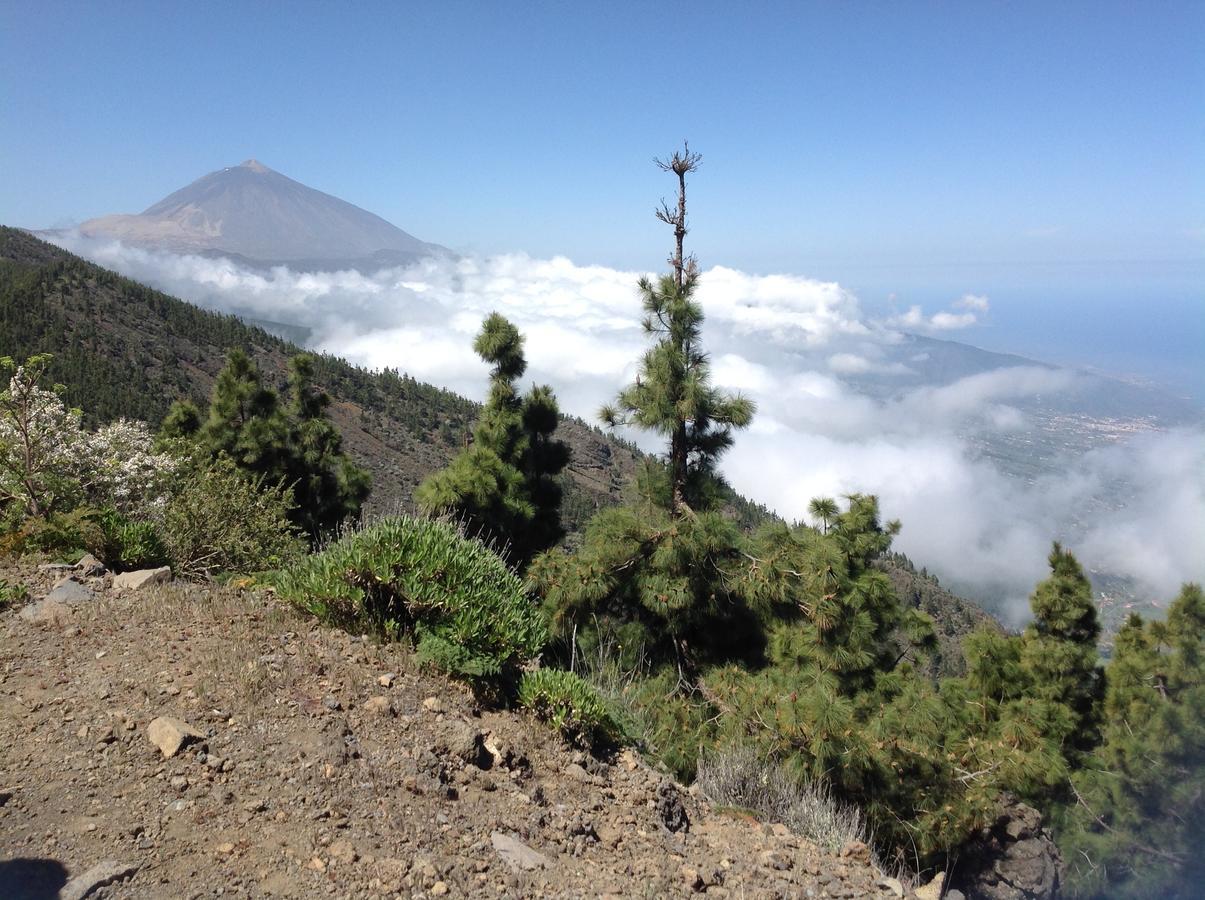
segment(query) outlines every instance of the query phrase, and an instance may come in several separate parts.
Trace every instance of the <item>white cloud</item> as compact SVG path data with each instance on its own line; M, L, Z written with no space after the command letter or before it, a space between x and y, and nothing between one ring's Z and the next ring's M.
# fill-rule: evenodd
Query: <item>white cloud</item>
M990 303L989 298L983 295L979 295L968 293L952 304L957 308L968 309L985 313L989 311L990 307Z
M1075 460L1030 485L1008 477L978 453L964 435L1025 428L1024 399L1076 390L1078 377L1061 370L1023 366L981 373L946 384L912 387L930 354L910 348L902 332L931 332L969 326L991 307L986 297L967 293L949 311L927 316L918 305L883 322L865 316L855 295L835 283L786 275L756 276L717 266L703 274L697 295L707 314L703 332L717 385L749 394L760 406L753 426L739 437L723 468L736 488L791 518L803 518L811 497L861 491L879 494L885 515L905 524L897 547L949 580L1011 598L1018 618L1031 587L1042 575L1051 538L1068 536L1086 565L1129 576L1167 599L1181 580L1205 579L1205 435L1153 434ZM511 318L526 335L530 379L553 384L566 411L588 418L631 377L646 344L635 283L641 273L577 265L563 257L541 260L518 254L484 259L431 260L380 273L296 273L283 268L257 273L223 260L154 254L113 243L64 240L68 249L206 307L310 327L316 346L371 367L391 366L474 398L485 394L485 367L470 348L482 317L495 309ZM857 391L852 383L871 374L886 384L899 375L899 388L877 400ZM1103 501L1127 480L1134 489L1124 508ZM632 434L649 450L659 447L654 438Z

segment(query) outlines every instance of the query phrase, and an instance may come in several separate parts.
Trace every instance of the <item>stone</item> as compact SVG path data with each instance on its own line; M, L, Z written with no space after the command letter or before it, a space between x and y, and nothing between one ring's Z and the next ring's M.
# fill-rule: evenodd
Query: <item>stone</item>
M331 859L343 865L348 865L357 861L359 856L350 842L345 840L334 841L329 847L328 850Z
M793 867L794 862L791 856L785 852L780 850L767 850L760 853L759 860L763 866L779 871L786 871Z
M905 893L902 883L896 878L888 876L884 876L878 880L876 886L883 889L890 890L896 897L903 898ZM937 894L937 900L940 900L940 894Z
M446 752L446 754L456 759L483 769L489 769L493 763L493 757L484 747L484 737L479 730L466 722L458 721L450 724L438 742L438 749Z
M495 831L491 835L491 842L495 850L501 859L508 864L513 871L531 870L549 865L550 861L547 857L525 844L513 835Z
M444 706L438 697L433 696L429 696L422 701L422 705L425 710L434 713L442 713L444 710Z
M327 709L333 711L339 711L342 707L340 702L334 695L326 695L322 701L322 705Z
M871 860L871 854L869 848L865 843L856 840L852 840L845 843L842 847L839 854L843 858L848 858L863 864L869 864Z
M75 569L81 573L84 577L99 577L104 575L107 570L105 565L93 555L89 553L84 555L75 565Z
M674 784L668 781L664 781L658 786L655 807L658 818L663 826L670 832L689 831L690 821L680 793Z
M22 608L20 614L21 618L33 624L47 626L62 626L67 624L71 617L71 609L66 605L48 597Z
M181 748L190 743L205 739L205 735L178 718L170 717L157 717L147 727L147 737L155 746L159 748L165 758L169 758L178 753Z
M167 566L154 569L139 570L123 573L115 576L112 585L113 589L118 592L131 591L139 591L149 587L170 582L172 575L171 568Z
M446 896L449 892L449 887L446 882L439 880L441 881L436 881L429 891L434 896Z
M1040 812L1007 794L1001 800L997 817L992 826L966 845L951 880L970 896L984 900L1045 900L1059 895L1064 865L1061 855L1050 833L1042 827Z
M940 872L935 875L933 879L926 884L915 889L915 895L918 900L942 900L945 878L945 872Z
M73 606L91 602L95 599L95 594L91 589L72 578L60 580L53 589L47 594L46 599L52 601L61 603L68 606Z
M67 882L58 895L58 900L81 900L91 895L101 888L116 883L137 873L138 866L114 861L104 861L94 866Z
M363 710L372 715L386 717L395 715L396 711L389 699L383 696L375 696L370 698L362 704Z
M392 673L385 673L377 677L377 683L380 687L387 688L391 687L397 678L396 674Z

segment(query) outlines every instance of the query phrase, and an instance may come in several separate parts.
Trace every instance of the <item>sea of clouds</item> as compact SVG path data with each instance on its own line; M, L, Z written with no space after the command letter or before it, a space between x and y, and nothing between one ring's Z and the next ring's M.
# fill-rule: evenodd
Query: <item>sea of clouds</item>
M878 320L864 313L857 297L839 284L789 275L756 275L716 266L703 273L697 295L707 315L703 331L717 385L753 397L759 413L722 464L734 488L791 519L804 519L810 498L857 491L878 494L885 517L903 520L897 548L962 589L1004 601L999 611L1014 623L1024 620L1029 590L1043 577L1051 539L1065 538L1088 568L1126 576L1153 599L1170 600L1183 580L1205 580L1205 434L1192 431L1150 432L1073 458L1031 484L1005 475L974 449L966 434L1025 429L1028 419L1017 403L1038 393L1049 397L1076 388L1077 374L1040 367L997 369L946 384L903 388L888 400L875 400L852 387L851 377L910 375L909 359L897 352L906 332L952 337L990 314L989 298L970 293L952 298L948 308L928 314L917 306ZM369 368L392 367L479 400L484 395L486 370L470 347L484 315L501 311L525 332L530 379L553 385L564 409L593 422L598 407L632 379L645 344L634 272L517 255L433 259L368 275L353 271L322 273L247 269L228 260L163 254L68 234L57 240L70 251L204 307L312 329L312 345ZM645 449L660 449L655 437L630 434Z

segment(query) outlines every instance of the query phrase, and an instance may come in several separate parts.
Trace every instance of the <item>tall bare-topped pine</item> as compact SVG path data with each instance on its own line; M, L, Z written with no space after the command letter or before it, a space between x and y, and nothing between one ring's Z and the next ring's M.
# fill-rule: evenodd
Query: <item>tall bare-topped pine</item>
M692 298L699 279L695 257L684 255L684 239L687 233L686 175L697 170L702 157L684 145L683 150L655 163L664 171L671 172L678 178L678 196L676 208L663 201L655 215L674 229L675 249L669 260L672 272L653 280L645 276L638 283L645 315L642 327L656 342L643 356L636 381L620 393L614 405L605 406L599 415L609 426L632 425L669 436L670 513L676 518L695 510L713 473L719 456L732 444L732 429L748 426L755 409L752 401L738 395L729 395L711 386L708 356L701 350L702 307Z

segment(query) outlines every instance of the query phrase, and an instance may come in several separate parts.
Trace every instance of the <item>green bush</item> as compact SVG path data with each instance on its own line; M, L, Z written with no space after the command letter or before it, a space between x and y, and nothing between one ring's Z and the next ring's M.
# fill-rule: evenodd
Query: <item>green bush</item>
M5 579L0 579L0 612L11 606L23 605L30 597L28 589L22 582L11 583Z
M518 579L496 555L478 540L466 539L453 524L404 516L387 519L346 537L274 578L280 596L321 618L349 629L373 628L388 639L413 634L420 660L479 686L502 686L517 674L520 664L536 656L548 640L546 625Z
M86 553L103 554L106 540L102 513L90 507L79 507L71 511L27 518L0 539L0 554L11 556L39 553L61 560L74 562Z
M125 522L117 529L115 545L116 555L110 562L113 566L128 570L160 567L170 563L170 556L156 526L148 522Z
M574 673L557 669L540 669L523 674L518 696L520 704L561 734L568 743L579 748L590 749L608 746L617 742L620 732L606 705L592 686Z
M217 572L246 573L277 569L290 564L304 553L304 545L288 518L292 494L286 487L264 483L263 477L246 475L226 456L211 460L195 456L186 461L177 474L160 528L163 543L175 571L186 577L207 577Z

